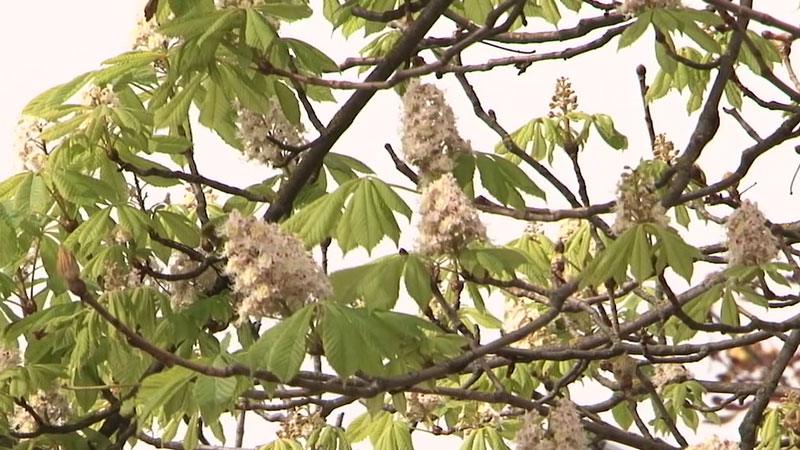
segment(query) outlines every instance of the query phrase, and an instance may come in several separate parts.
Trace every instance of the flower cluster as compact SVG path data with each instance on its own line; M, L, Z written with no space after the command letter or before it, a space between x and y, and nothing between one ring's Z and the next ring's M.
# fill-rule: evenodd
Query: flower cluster
M454 112L446 102L443 92L431 84L423 84L416 80L412 80L403 97L402 138L403 153L407 162L419 168L423 177L434 178L438 175L453 171L455 158L459 152L469 153L472 151L470 144L461 138L456 128Z
M660 200L650 189L654 181L653 177L647 175L640 170L623 173L617 189L617 200L615 209L616 217L613 228L615 233L620 234L641 223L654 223L661 226L666 227L668 223L665 209L661 204Z
M18 350L13 348L8 348L4 346L0 345L0 372L16 367L21 363L21 359L20 354Z
M578 105L577 97L568 78L564 77L557 78L555 93L549 106L551 110L549 113L549 117L563 117L577 109Z
M486 239L486 228L480 220L477 210L459 187L454 177L450 174L446 174L428 184L423 188L420 206L421 219L419 225L418 249L421 253L429 255L437 255L457 253L465 248L472 241Z
M43 144L40 136L47 124L45 120L27 116L20 119L17 126L16 144L18 156L22 163L25 169L34 172L39 172L43 167L47 156L44 150Z
M136 28L133 33L133 38L132 49L135 51L151 51L162 50L167 46L169 41L167 37L157 32L158 24L153 20L146 20L143 16L138 19Z
M550 410L549 419L549 433L546 433L540 423L539 414L535 410L527 413L524 417L522 427L516 434L517 450L585 450L589 448L589 442L580 421L580 415L574 403L567 399L561 399L556 406Z
M184 196L182 200L182 204L190 208L197 208L197 196L195 193L195 188L191 185L185 185L185 192ZM208 187L204 187L203 192L207 205L213 205L218 201L218 197L212 188Z
M730 265L752 265L766 263L772 260L777 256L779 249L777 240L766 224L766 219L755 203L745 200L738 209L729 216L726 221L727 241Z
M106 85L105 87L93 86L83 92L82 97L82 103L87 106L94 107L100 106L119 107L120 103L117 95L113 90L112 85Z
M296 440L300 438L308 438L315 429L325 425L325 420L319 414L315 414L295 408L290 411L285 421L281 422L281 429L277 433L278 437L282 439L289 439Z
M688 450L739 450L739 445L733 442L726 440L721 440L718 436L714 436L702 443L702 444L690 446L685 449Z
M171 306L174 311L179 311L185 309L196 301L198 294L198 289L202 291L210 291L216 282L217 276L215 271L209 267L203 273L192 279L180 280L174 281L170 283L172 292L170 299ZM192 260L184 253L178 253L172 260L169 268L169 272L174 275L188 273L197 270L200 264L199 262Z
M504 316L503 328L505 332L511 332L523 327L537 318L539 314L536 310L528 307L522 302L514 300L510 300L506 305ZM511 344L512 347L527 349L539 347L545 345L556 343L556 336L554 331L551 326L545 326L533 332L526 337Z
M517 433L515 438L517 450L553 450L553 443L547 439L545 431L541 424L541 419L539 413L535 410L530 410L523 418L522 426Z
M666 139L666 135L662 133L656 136L652 151L655 159L662 161L668 164L672 164L677 155L677 153L672 142Z
M623 4L618 7L619 12L629 17L637 16L645 11L645 10L655 8L676 8L681 7L681 0L624 0Z
M408 407L407 417L411 420L416 421L421 421L434 418L433 415L433 411L444 404L444 400L441 396L433 394L417 393L415 392L408 395L407 403Z
M71 408L66 398L62 395L56 392L49 392L40 391L28 397L27 403L46 424L51 425L63 425L67 422L71 415ZM10 420L13 429L18 432L32 432L36 430L37 425L34 419L23 407L15 406L14 416Z
M656 389L660 389L672 383L679 383L693 378L692 373L681 364L673 364L660 364L656 365L651 380Z
M276 141L286 146L296 147L305 144L306 140L303 136L304 128L300 125L293 124L285 117L277 100L273 99L270 103L269 113L265 115L251 111L239 104L234 105L237 112L237 119L238 135L244 147L244 153L247 158L267 165L281 163L283 159L282 150L275 142Z
M549 416L549 429L552 433L552 437L555 450L583 450L588 449L589 442L581 424L579 411L574 403L567 399L561 399L555 407L551 409Z
M142 274L137 268L126 268L115 262L111 262L105 266L103 274L103 288L107 291L122 290L128 288L134 288L142 284Z
M224 255L228 260L224 272L232 276L234 281L233 290L244 297L239 307L239 314L241 318L249 316L262 317L287 317L308 303L325 299L332 294L332 288L329 280L300 241L295 237L282 231L278 225L243 216L235 209L229 216L222 233L228 238L224 248Z

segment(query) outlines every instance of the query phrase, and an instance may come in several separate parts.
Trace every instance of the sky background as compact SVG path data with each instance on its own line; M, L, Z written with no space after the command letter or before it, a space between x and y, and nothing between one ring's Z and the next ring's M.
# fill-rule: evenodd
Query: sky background
M34 95L84 72L99 68L100 62L130 49L134 29L143 4L142 0L84 0L68 2L53 0L31 0L7 3L0 18L0 47L4 59L0 82L0 180L19 171L14 131L21 109ZM519 77L513 67L469 76L483 101L484 107L495 111L501 124L510 132L535 117L546 116L557 76L569 77L578 96L581 112L611 114L619 130L629 138L629 149L623 153L612 150L595 134L581 155L593 202L611 201L619 175L626 165L633 166L650 154L635 69L639 63L648 67L648 81L652 81L658 69L653 56L651 30L633 47L616 52L616 39L603 50L566 61L537 62ZM400 151L400 100L393 91L379 92L333 149L366 161L383 180L412 187L393 167L382 147L387 141ZM796 219L798 197L789 195L789 182L800 158L787 143L758 160L740 187L753 186L744 197L757 201L770 219L779 222ZM196 129L198 162L201 173L241 187L263 180L266 168L247 163L212 134ZM699 161L711 181L737 166L740 152L753 142L728 115L723 115L721 130ZM319 47L339 63L368 42L356 36L346 43L318 13L313 19L281 28L281 35L301 38ZM471 106L451 76L438 81L432 75L425 79L443 88L458 118L461 132L477 151L491 152L499 138L472 114ZM685 98L672 94L651 106L657 133L665 132L679 150L684 147L697 116L686 117ZM764 136L782 120L778 114L765 113L746 101L742 115ZM522 230L525 224L486 216L492 240L503 243ZM693 244L719 242L724 233L713 227L695 226L685 236ZM768 2L780 18L799 17L795 2ZM566 203L545 186L543 179L533 177L549 193L548 203L532 198L529 206L565 207ZM335 251L331 261L342 267L366 262L366 252L352 251L343 261ZM566 158L557 158L554 170L569 187L576 186ZM497 51L478 45L463 55L464 63L477 62ZM318 107L323 123L335 112L335 103ZM536 45L539 53L576 44ZM246 444L264 443L262 433L250 433ZM414 233L405 233L401 245L412 249ZM763 97L777 95L773 88L757 84ZM383 244L372 256L396 251L393 245ZM534 19L529 24L539 30L551 27ZM354 80L357 71L350 70L341 77ZM449 35L447 28L437 27L440 36ZM350 93L339 92L336 98L344 100ZM567 18L562 26L568 26L575 21Z

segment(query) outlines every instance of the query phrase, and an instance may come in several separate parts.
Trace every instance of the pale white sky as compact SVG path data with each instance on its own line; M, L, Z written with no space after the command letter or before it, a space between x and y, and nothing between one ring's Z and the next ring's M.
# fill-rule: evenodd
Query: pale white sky
M100 62L127 50L143 0L86 0L67 2L55 0L31 0L5 3L0 20L0 48L4 61L0 84L0 180L18 171L13 130L22 107L35 95L78 74L97 68ZM501 123L510 131L531 119L546 114L557 76L569 76L584 112L611 114L621 132L629 137L630 150L618 153L605 146L599 138L593 138L581 156L593 201L600 202L611 199L619 174L625 165L634 165L647 154L649 145L644 124L635 69L639 63L647 64L649 82L657 72L650 39L641 39L644 43L616 53L616 39L606 49L568 61L553 61L535 64L518 78L514 68L471 76L485 107L495 110ZM399 100L393 91L378 93L333 150L364 159L383 179L408 186L404 178L395 172L382 147L388 141L399 151ZM788 144L760 159L741 186L757 183L746 196L757 201L773 221L796 220L798 197L789 195L789 180L800 158ZM196 131L200 172L242 187L262 179L265 169L246 163L211 134ZM739 151L751 144L750 138L725 114L722 129L700 161L711 181L737 166ZM458 118L462 134L477 150L490 152L499 139L472 115L471 107L451 76L439 81L427 78L444 88ZM657 132L666 132L679 150L686 142L696 117L686 118L685 99L673 94L651 106ZM356 54L359 45L345 43L320 16L299 26L283 27L281 34L302 38L318 46L337 61ZM780 116L764 114L746 101L743 115L764 135L780 122ZM524 225L488 217L491 237L504 242ZM693 244L723 238L719 230L694 228L688 238ZM563 174L566 185L575 186L569 166L563 157L556 162L555 173ZM772 2L784 18L797 13L794 2ZM474 62L488 53L484 46L464 55L465 62ZM367 254L355 250L347 257L347 265L361 263ZM318 108L324 123L332 115L335 104ZM550 188L550 206L567 206ZM539 53L576 44L536 46ZM401 244L412 248L413 233L405 235ZM392 246L384 245L373 255L394 251ZM344 77L354 79L356 71L348 71ZM776 95L774 88L765 91L765 96ZM545 189L543 179L533 177ZM536 199L531 206L544 206ZM541 27L541 21L530 22Z

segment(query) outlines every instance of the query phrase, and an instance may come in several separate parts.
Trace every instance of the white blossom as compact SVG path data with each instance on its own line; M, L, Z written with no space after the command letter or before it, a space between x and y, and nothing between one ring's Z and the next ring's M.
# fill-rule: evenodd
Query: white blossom
M656 136L653 147L652 152L655 159L671 164L675 160L677 153L672 142L666 139L666 135L662 133Z
M517 433L515 437L516 447L517 450L553 450L554 446L552 441L547 439L545 431L540 422L541 420L539 413L535 410L530 410L523 418L522 426Z
M478 212L458 186L454 177L449 173L426 185L422 191L420 207L421 219L419 225L418 249L422 254L437 255L457 253L465 248L472 241L486 239L486 228L480 220Z
M15 348L11 348L0 345L0 372L17 367L21 363L21 359L19 351Z
M86 106L95 107L99 106L118 107L120 106L119 98L110 84L102 88L94 85L86 89L82 94L82 103Z
M403 153L406 161L420 169L420 173L423 177L434 178L438 175L452 171L454 167L454 160L458 153L463 152L468 153L472 151L469 142L462 139L457 131L454 114L451 108L446 102L443 92L431 84L423 84L414 79L409 85L403 97L402 136Z
M527 325L539 316L538 312L521 301L515 300L511 300L506 303L504 314L503 328L506 333L515 331ZM517 341L511 344L512 347L527 349L534 348L549 344L555 343L556 337L553 329L549 326L544 326L531 333L525 338Z
M440 395L413 392L407 395L407 401L408 409L407 416L409 420L420 421L432 418L432 414L434 410L444 404L444 400Z
M776 258L779 250L777 238L771 232L766 223L766 219L755 203L745 200L738 209L727 218L726 225L729 256L729 265L751 265L766 263Z
M237 120L238 134L243 144L245 156L249 159L268 165L279 163L283 161L283 151L273 140L280 142L284 145L297 147L306 143L303 133L304 129L301 124L297 125L293 124L285 117L277 100L273 99L270 103L269 113L265 115L251 111L239 104L234 105L237 111Z
M64 425L69 419L71 415L71 409L69 404L64 396L56 392L49 392L39 391L34 394L27 397L27 403L47 425ZM15 406L14 415L10 420L10 424L15 431L22 432L32 432L36 430L37 425L33 417L23 408L19 406Z
M175 311L179 311L188 307L196 301L198 297L198 290L203 291L210 291L216 282L217 277L216 273L212 268L208 267L203 273L192 279L171 281L170 285L172 293L170 300L171 307ZM186 254L179 252L172 260L169 269L170 275L185 274L196 270L200 267L200 263L189 258Z
M664 227L668 225L666 211L657 195L649 190L654 181L653 177L645 175L641 170L634 170L622 174L617 190L617 200L615 208L616 216L613 228L614 232L620 234L642 223L653 223Z
M19 121L17 125L16 140L17 154L25 169L33 172L37 172L41 171L46 160L47 156L44 150L44 144L40 136L47 125L47 121L29 116L24 116Z
M233 290L244 298L239 307L239 317L253 316L258 317L287 317L308 303L323 300L330 296L332 292L330 282L319 266L297 238L284 232L278 225L259 220L251 217L244 217L235 209L229 216L223 232L228 239L224 248L224 256L228 258L225 272L234 278Z
M589 442L581 424L580 415L575 404L571 401L567 399L561 399L555 407L551 409L549 416L549 429L551 432L554 445L554 450L583 450L588 449Z
M660 364L655 365L654 372L651 381L656 388L659 389L669 384L682 382L693 378L692 373L681 364Z
M137 25L133 33L132 48L135 51L150 51L163 50L167 45L169 41L167 37L157 32L158 24L153 20L147 20L142 16L137 20Z

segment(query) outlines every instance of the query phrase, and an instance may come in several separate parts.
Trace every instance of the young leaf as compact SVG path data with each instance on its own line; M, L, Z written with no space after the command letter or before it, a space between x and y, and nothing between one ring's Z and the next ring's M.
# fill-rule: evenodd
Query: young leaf
M278 37L271 24L268 23L256 9L246 9L246 18L245 39L247 44L262 51L267 51L273 42Z

